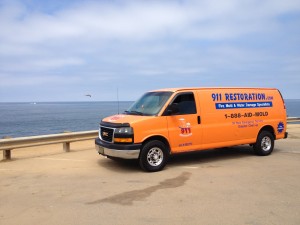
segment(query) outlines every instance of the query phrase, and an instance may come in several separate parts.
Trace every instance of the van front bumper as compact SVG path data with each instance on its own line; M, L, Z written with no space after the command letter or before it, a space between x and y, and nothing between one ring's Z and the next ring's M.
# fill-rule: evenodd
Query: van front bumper
M95 146L98 153L104 156L108 156L113 157L127 159L139 159L140 149L142 145L143 144L118 144L108 143L101 140L99 139L101 138L96 138L95 141Z

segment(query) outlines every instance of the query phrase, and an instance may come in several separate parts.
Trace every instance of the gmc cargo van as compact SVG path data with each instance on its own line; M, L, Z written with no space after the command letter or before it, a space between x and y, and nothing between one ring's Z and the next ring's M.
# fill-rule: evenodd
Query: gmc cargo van
M124 113L105 118L100 122L99 137L95 141L98 153L111 158L138 159L142 169L153 172L163 169L167 162L169 155L179 153L247 144L253 146L255 154L265 156L272 153L274 146L274 140L287 138L286 125L286 111L284 102L279 90L272 88L175 88L151 91L146 93L138 100Z

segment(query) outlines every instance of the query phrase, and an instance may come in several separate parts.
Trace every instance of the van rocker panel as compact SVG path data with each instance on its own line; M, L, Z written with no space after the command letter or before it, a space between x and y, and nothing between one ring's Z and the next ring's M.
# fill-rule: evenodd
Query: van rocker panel
M99 154L106 156L128 159L138 159L139 157L140 151L142 144L128 144L124 145L120 144L106 143L98 138L95 140L96 148Z

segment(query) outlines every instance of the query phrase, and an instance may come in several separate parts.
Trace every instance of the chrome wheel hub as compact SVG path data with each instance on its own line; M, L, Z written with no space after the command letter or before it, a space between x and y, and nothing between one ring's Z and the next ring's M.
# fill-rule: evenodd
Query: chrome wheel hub
M147 155L147 159L148 163L152 166L157 166L161 164L163 160L163 152L160 148L156 147L155 147L151 149L150 149Z
M271 139L267 136L263 138L261 142L261 147L263 151L269 151L271 149L272 143Z

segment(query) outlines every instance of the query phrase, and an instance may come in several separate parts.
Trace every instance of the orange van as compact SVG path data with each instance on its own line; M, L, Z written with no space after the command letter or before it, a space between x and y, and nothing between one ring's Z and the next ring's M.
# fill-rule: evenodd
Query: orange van
M274 140L287 138L286 125L286 111L284 101L279 90L272 88L173 88L151 91L146 93L138 100L124 113L105 118L100 122L99 136L95 141L96 147L99 154L112 158L138 159L142 169L153 172L163 169L167 162L169 155L179 153L246 144L253 146L255 154L264 156L272 153L274 146Z

